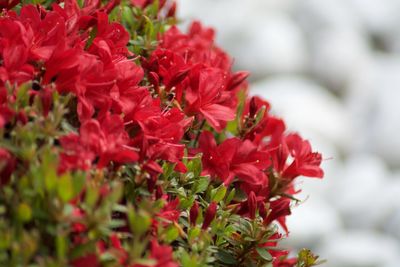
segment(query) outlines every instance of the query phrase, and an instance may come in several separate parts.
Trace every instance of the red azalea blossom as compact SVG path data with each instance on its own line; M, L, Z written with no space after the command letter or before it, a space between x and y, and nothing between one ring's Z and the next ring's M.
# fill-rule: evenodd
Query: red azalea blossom
M157 218L161 220L163 225L167 225L173 222L177 222L179 218L180 213L178 209L177 208L179 204L179 198L177 198L175 199L167 202L163 207L160 212L157 213ZM156 223L156 221L153 222Z
M217 146L216 142L212 134L204 130L199 139L199 145L200 151L204 153L202 159L204 166L204 172L212 176L216 176L223 180L225 184L231 183L235 176L238 176L240 181L246 184L261 186L267 186L267 179L263 171L270 166L269 155L267 151L261 151L253 144L249 141L246 140L243 142L236 138L227 139L221 144Z
M272 255L272 267L288 267L297 265L297 258L288 258L289 252L278 247L278 240L290 232L284 221L291 212L291 196L299 192L293 181L299 176L322 178L321 154L313 151L309 142L295 133L287 133L284 121L270 114L270 104L258 97L248 97L247 71L232 71L233 60L215 42L215 31L194 21L186 33L180 31L175 24L176 1L135 0L125 1L74 0L48 1L44 4L26 5L24 1L0 1L0 105L0 201L4 229L10 229L3 247L5 257L0 257L0 265L37 265L58 262L76 267L112 265L127 267L174 267L191 264L194 259L199 265L220 265L220 252L224 250L242 264L256 265L267 262L258 248L264 248ZM258 244L236 225L235 217L252 227L255 233L267 234ZM23 249L27 240L32 248L20 258L13 251ZM238 246L252 249L240 251ZM201 226L195 223L202 220Z
M157 262L155 266L153 267L178 267L179 265L175 262L174 261L172 255L172 248L166 245L160 245L156 240L152 240L151 243L151 258L155 259Z
M126 163L138 161L138 155L133 148L127 145L129 140L128 135L124 130L123 121L118 115L112 115L106 117L100 125L100 121L92 120L87 121L80 127L80 136L73 134L68 135L61 138L60 142L65 151L62 155L62 161L61 170L76 169L81 169L85 170L90 167L94 159L98 156L97 168L104 168L110 161L114 161L116 163Z
M187 106L185 112L190 115L201 114L213 128L219 132L225 127L227 121L232 121L235 117L235 97L230 92L226 91L226 80L225 75L221 70L214 68L195 68L190 75L190 86L186 93Z
M264 219L264 223L267 225L276 220L282 226L284 230L288 233L288 229L286 225L286 216L290 215L291 214L290 205L290 200L286 198L281 198L277 200L275 200L270 202L270 212L266 218Z

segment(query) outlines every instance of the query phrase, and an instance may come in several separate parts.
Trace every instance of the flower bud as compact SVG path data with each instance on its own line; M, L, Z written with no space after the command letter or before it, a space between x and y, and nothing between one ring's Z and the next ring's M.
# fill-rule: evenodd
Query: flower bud
M163 190L161 186L156 186L156 190L155 195L156 199L160 199L164 194Z
M199 213L199 206L197 201L195 201L190 210L190 214L189 214L190 219L190 223L191 225L195 225L196 223L197 218Z
M43 114L46 118L51 108L52 102L52 91L48 88L44 88L40 93L40 97L42 106Z
M172 6L169 8L167 15L167 17L175 17L176 11L176 2L173 2Z
M8 183L15 168L16 164L16 160L12 154L11 154L6 150L0 148L0 185L4 185Z
M259 205L259 214L263 219L266 218L267 215L267 211L266 206L264 202L260 202Z
M217 207L217 203L213 201L209 206L206 211L204 217L204 219L202 227L203 230L208 228L208 227L213 220L216 214Z
M228 87L227 87L229 91L231 91L235 89L245 81L249 75L249 72L245 71L241 71L234 73L230 79L229 79L228 83Z
M159 93L159 87L160 79L157 73L153 72L149 72L148 76L149 82L153 85L156 92L157 93Z
M256 215L257 205L257 200L254 192L252 190L251 192L248 196L248 200L247 198L248 203L249 217L252 219L254 219Z

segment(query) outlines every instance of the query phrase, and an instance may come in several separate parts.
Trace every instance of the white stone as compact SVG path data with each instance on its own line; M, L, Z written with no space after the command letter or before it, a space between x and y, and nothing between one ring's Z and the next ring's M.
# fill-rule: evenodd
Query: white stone
M374 34L384 34L390 31L390 29L399 27L398 26L399 19L398 15L400 11L400 2L396 0L345 0L348 2L347 6L353 10L355 14L360 20L365 29Z
M298 206L292 208L292 215L287 217L287 225L290 231L289 238L286 242L293 246L300 248L313 246L316 243L322 238L329 237L331 233L340 231L341 225L342 224L336 210L330 205L326 203L323 199L313 195L308 198Z
M307 66L307 52L303 35L298 27L287 15L281 14L277 14L261 17L249 17L249 25L244 36L237 36L243 39L235 49L234 54L240 67L251 70L253 77L264 77L267 75L279 73L301 72Z
M290 130L298 131L306 138L317 135L320 138L337 146L344 151L351 140L352 129L347 112L337 98L326 89L307 79L294 76L279 76L281 77L267 79L253 84L249 92L253 95L259 95L271 102L273 112L284 118Z
M360 19L356 17L353 10L348 6L348 0L304 0L302 1L297 1L297 6L294 13L300 23L307 34L311 35L332 29L343 29L354 30L361 29L361 24Z
M321 257L329 260L322 266L331 267L388 267L399 266L392 264L400 262L399 254L400 248L395 239L375 233L371 231L348 231L340 233L336 232L326 238L324 244L318 249Z
M400 97L400 56L390 55L382 55L376 54L374 63L355 79L349 89L345 100L357 130L357 138L354 143L357 149L374 152L383 157L389 163L394 166L399 166L400 162L400 139L393 134L400 132L400 107L399 103Z
M400 194L400 172L398 171L393 174L391 178L386 185L387 189L380 194L381 204L380 203L381 208L386 210L386 214L381 217L381 228L388 234L396 237L400 242L400 233L399 229L400 223L400 201L398 201Z
M368 45L366 36L355 31L343 30L327 30L322 33L313 35L313 38L310 38L311 42L311 69L312 73L327 84L331 88L338 90L343 90L344 86L353 78L353 76L363 70L364 66L371 61L370 50Z
M363 154L353 155L346 161L343 169L337 172L338 177L338 182L336 187L332 188L331 202L337 206L341 212L347 226L358 228L373 228L378 226L382 217L390 210L381 204L386 203L382 199L387 192L386 183L388 183L388 176L389 174L384 162L376 156Z
M186 21L198 18L207 25L214 27L217 31L217 38L218 44L228 51L235 60L235 67L248 70L252 73L252 78L261 77L271 74L285 72L298 72L303 70L307 64L306 60L307 56L305 42L302 33L296 24L288 15L281 11L286 10L292 1L284 1L279 4L277 0L264 2L257 0L253 0L244 5L242 1L233 0L215 1L205 1L188 1L183 6L182 15ZM209 6L213 6L210 10Z

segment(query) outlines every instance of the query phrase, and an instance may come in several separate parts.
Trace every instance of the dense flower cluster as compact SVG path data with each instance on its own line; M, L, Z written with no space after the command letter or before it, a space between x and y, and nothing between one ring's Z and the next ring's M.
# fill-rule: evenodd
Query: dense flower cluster
M186 266L263 266L269 263L273 266L312 266L317 259L309 251L302 251L297 258L287 259L288 251L278 248L278 240L289 233L285 223L296 191L293 181L299 176L322 177L321 154L312 151L310 143L295 133L287 133L284 121L270 114L270 104L260 98L247 96L247 72L232 72L232 59L214 43L214 31L194 21L186 34L173 25L176 6L174 1L132 1L128 3L112 0L103 5L99 0L82 1L67 0L39 5L22 5L18 0L1 3L3 10L0 20L0 178L0 240L0 263L43 266L152 266L163 267Z

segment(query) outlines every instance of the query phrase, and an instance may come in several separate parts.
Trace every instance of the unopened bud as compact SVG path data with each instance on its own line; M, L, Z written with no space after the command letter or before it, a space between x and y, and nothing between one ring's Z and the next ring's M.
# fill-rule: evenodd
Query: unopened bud
M208 227L211 223L215 217L217 208L217 203L213 201L209 206L206 211L204 217L204 219L202 227L203 230L208 228Z
M199 213L199 206L197 201L195 201L190 210L190 214L189 214L190 219L190 223L191 225L195 225L196 223L197 218Z
M257 200L254 192L252 191L248 196L248 200L247 198L248 203L249 217L252 219L254 219L256 215L257 205Z

